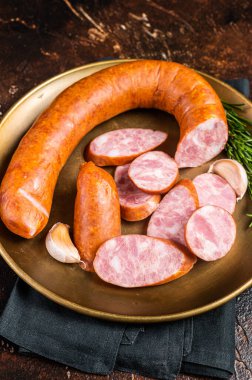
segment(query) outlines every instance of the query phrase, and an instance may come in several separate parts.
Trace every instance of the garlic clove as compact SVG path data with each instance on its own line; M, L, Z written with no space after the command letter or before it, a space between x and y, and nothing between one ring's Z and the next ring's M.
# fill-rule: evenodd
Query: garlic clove
M217 174L223 178L228 182L235 192L237 196L237 201L241 200L246 192L248 185L248 180L246 172L244 168L238 161L231 159L221 159L214 162L209 168L208 172Z
M46 247L50 255L55 259L63 263L80 263L81 259L77 249L74 245L70 237L69 232L69 226L65 224L59 222L54 225L49 231L46 237L46 242L45 240Z

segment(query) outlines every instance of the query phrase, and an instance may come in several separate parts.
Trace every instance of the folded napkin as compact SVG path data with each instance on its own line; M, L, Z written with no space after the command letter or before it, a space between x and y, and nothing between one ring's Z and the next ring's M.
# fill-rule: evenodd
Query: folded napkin
M227 379L233 373L235 353L235 299L223 306L202 315L178 321L143 325L110 322L82 315L56 304L38 293L18 278L5 308L0 317L0 335L19 346L19 352L31 355L37 354L88 373L106 375L115 370L125 371L153 378L170 380L175 379L179 372ZM248 82L243 80L231 83L241 85L246 88Z
M34 290L21 280L17 280L6 307L0 318L0 334L7 339L20 347L20 353L30 351L85 372L106 375L115 370L125 371L159 379L175 379L180 370L183 372L227 378L232 374L234 363L234 352L235 300L217 309L203 315L175 322L143 325L108 322L76 313L52 302Z

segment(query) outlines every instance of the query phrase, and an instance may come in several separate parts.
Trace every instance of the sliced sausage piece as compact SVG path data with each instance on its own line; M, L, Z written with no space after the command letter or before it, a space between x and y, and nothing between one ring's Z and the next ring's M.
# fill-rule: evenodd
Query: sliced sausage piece
M185 236L188 247L194 254L203 260L208 261L213 261L224 257L230 250L235 241L236 233L236 226L232 215L224 209L220 207L210 205L206 205L196 210L189 219L185 231Z
M97 166L122 165L128 163L138 156L146 152L154 149L163 143L167 139L168 135L167 133L160 131L155 131L150 129L130 128L114 130L101 135L92 140L87 149L87 159L93 161Z
M168 240L154 238L143 235L125 235L111 239L106 242L98 249L94 262L94 269L100 278L109 283L119 286L128 288L141 287L163 284L182 276L189 272L197 260L195 256L190 254L186 248Z
M137 188L130 179L128 175L129 164L127 164L122 166L118 166L115 171L114 178L117 186L119 197L120 204L121 208L121 217L128 221L137 221L142 220L146 218L155 211L158 206L161 196L157 194L152 195L144 192Z
M148 152L136 158L130 165L129 169L128 174L130 178L137 187L143 191L151 194L155 194L166 193L175 183L178 178L179 174L178 167L174 159L173 159L167 154L161 151L151 151L153 152Z
M180 114L176 117L180 127L180 138L175 155L175 159L178 164L179 168L192 167L197 167L208 161L219 154L224 148L227 141L227 135L224 129L225 125L223 122L223 112L220 108L216 110L216 104L206 104L202 105L199 100L198 107L192 108L185 113L187 114ZM207 115L211 115L208 120L207 119ZM191 128L186 127L190 124ZM197 128L193 127L197 124Z
M196 188L199 200L199 205L202 206L209 205L213 205L218 206L223 208L232 214L234 212L236 204L236 196L235 192L225 179L215 174L209 173L201 174L194 178L193 183Z
M151 217L148 225L147 234L149 236L170 239L185 245L184 228L189 218L199 205L196 190L191 180L187 179L183 179L172 189L165 196L160 203L157 209Z
M121 225L119 200L116 185L112 176L104 170L95 166L92 162L81 165L77 180L77 193L75 202L74 217L74 242L83 262L81 265L82 269L89 271L93 271L93 262L97 249L102 243L111 238L121 234Z

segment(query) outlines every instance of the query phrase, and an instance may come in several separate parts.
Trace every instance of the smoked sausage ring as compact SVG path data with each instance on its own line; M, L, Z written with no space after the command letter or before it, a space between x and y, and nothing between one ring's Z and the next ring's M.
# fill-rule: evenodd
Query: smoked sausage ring
M26 238L31 238L38 234L47 224L51 208L54 190L59 174L71 153L80 141L92 128L118 114L134 108L155 108L166 111L174 115L180 127L180 138L175 156L176 161L179 167L192 167L200 165L216 156L224 148L228 135L228 131L225 112L217 95L210 85L196 72L178 63L147 60L141 60L120 64L100 71L75 83L60 94L54 101L48 109L44 111L22 139L13 156L2 182L0 190L0 216L3 222L12 232Z

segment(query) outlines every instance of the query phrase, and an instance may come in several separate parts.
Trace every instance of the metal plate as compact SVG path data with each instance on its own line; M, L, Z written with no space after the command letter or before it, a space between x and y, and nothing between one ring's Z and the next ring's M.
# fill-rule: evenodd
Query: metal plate
M173 156L179 136L179 128L174 118L169 114L155 110L135 110L120 115L98 126L86 136L75 150L60 175L55 192L50 220L44 231L32 240L26 240L9 232L1 222L0 227L1 255L14 271L25 281L42 294L60 304L81 313L105 319L132 322L155 322L178 319L198 314L219 306L239 294L252 284L252 231L248 229L249 220L245 214L252 211L251 202L248 195L237 205L234 217L237 223L237 239L232 249L224 259L208 263L199 260L192 271L187 275L168 284L149 288L125 289L103 283L95 274L82 271L77 265L61 264L50 257L45 248L45 237L50 227L58 220L73 226L73 209L76 190L76 178L79 166L83 161L83 152L87 143L97 135L113 129L131 127L152 128L169 132L169 139L160 147ZM15 104L2 121L0 128L0 178L2 178L12 154L22 136L34 120L62 90L81 78L102 69L125 61L116 60L93 64L77 68L55 77L37 87ZM223 100L246 104L246 117L252 119L252 107L248 100L229 86L209 76L202 74L211 84ZM141 222L123 222L123 234L136 233L146 233L148 219ZM180 170L181 177L192 178L198 174L206 171L210 163L198 168ZM109 172L113 173L114 168L108 168Z

